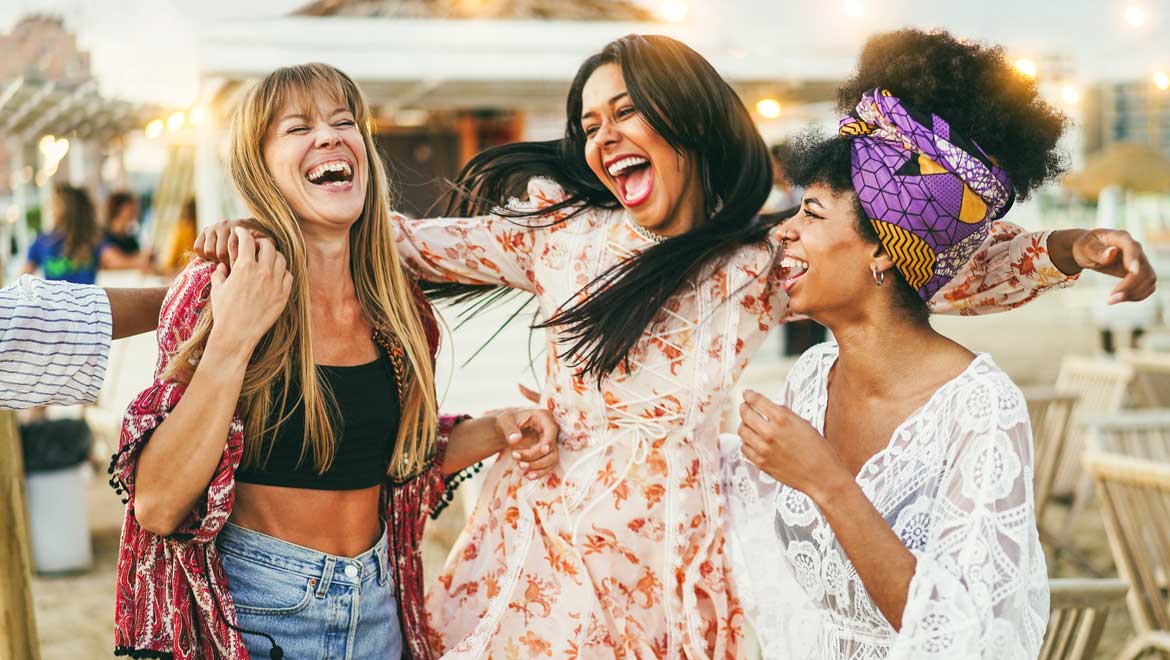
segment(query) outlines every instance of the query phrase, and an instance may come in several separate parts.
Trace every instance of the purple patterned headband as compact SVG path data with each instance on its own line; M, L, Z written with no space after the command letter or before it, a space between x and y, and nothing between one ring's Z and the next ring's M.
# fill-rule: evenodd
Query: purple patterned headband
M978 145L951 131L948 123L937 115L923 116L909 108L887 90L876 89L863 96L854 113L839 120L839 135L852 140L851 173L853 185L863 209L898 269L923 300L928 300L954 277L988 235L991 221L1004 216L1014 200L1010 179Z

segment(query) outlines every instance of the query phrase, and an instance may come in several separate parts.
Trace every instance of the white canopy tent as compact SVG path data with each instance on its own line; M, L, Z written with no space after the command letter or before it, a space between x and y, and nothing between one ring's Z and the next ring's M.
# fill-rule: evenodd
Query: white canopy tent
M767 138L794 126L823 118L838 83L848 74L854 54L787 47L763 29L728 39L694 25L680 29L659 23L561 20L486 20L410 19L304 15L219 23L202 32L199 41L202 86L199 103L209 111L196 145L195 188L202 222L242 211L234 202L221 160L223 133L230 115L252 82L281 66L312 61L326 62L351 74L372 101L381 123L405 125L405 118L445 111L506 110L524 114L523 137L544 139L558 134L563 125L564 100L571 80L581 62L608 42L628 33L655 33L676 36L702 52L733 85L750 108L761 98L777 98L787 110L781 120L758 119Z

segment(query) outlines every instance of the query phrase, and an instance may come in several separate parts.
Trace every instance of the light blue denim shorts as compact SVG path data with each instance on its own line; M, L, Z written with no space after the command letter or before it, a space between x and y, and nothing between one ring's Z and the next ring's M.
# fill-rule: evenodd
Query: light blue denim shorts
M270 660L274 643L282 649L284 660L399 660L403 645L393 578L387 563L387 542L385 532L374 547L354 558L330 555L227 523L215 541L219 550L247 650L253 660Z

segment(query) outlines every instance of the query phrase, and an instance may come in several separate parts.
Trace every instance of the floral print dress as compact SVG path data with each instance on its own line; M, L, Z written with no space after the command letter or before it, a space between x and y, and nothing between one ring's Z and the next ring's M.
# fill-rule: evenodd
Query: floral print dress
M562 355L556 328L543 334L547 360L542 400L560 424L560 468L539 482L527 481L509 455L502 455L489 472L478 503L426 601L433 646L447 658L693 658L732 658L742 654L744 614L738 596L732 591L723 530L724 511L720 475L719 422L735 382L768 332L786 317L786 300L779 285L777 240L742 248L677 291L632 351L628 368L599 381L583 377ZM398 221L395 228L399 252L422 279L505 285L534 293L545 319L609 267L653 245L621 210L588 209L560 223L569 211L523 220L498 216ZM1068 280L1047 260L1045 234L1024 234L1012 225L997 222L990 238L960 274L932 300L936 312L985 313L1022 305L1043 290ZM525 202L514 201L512 207L537 211L564 199L561 188L546 179L533 179Z

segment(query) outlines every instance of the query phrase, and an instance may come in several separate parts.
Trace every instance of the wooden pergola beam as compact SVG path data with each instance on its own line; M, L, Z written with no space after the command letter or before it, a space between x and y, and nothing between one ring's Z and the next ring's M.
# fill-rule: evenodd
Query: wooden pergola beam
M0 535L0 660L39 660L39 648L31 588L31 565L23 485L23 469L19 433L15 413L10 411L0 411L0 530L5 530Z

